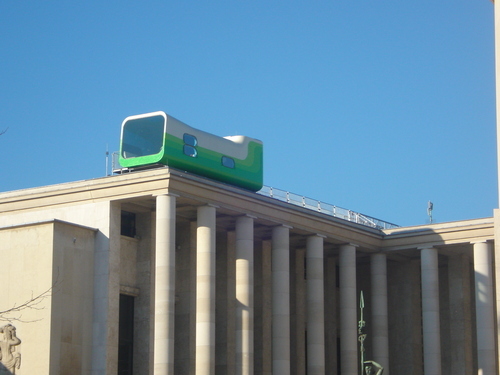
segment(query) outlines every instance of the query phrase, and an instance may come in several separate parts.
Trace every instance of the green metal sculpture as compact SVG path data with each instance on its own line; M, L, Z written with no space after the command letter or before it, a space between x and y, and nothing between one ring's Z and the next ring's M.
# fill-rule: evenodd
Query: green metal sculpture
M364 341L365 341L367 334L362 331L366 325L363 314L365 305L364 302L363 291L361 291L360 296L360 320L358 324L358 340L360 344L360 363L361 375L382 375L383 371L383 367L375 361L371 360L364 360L365 352Z

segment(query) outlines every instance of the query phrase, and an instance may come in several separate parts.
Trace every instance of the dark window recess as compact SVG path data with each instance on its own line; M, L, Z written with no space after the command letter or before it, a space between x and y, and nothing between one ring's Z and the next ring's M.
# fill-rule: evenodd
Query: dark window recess
M339 337L337 337L337 373L340 374L341 368L341 342Z
M336 282L336 287L339 288L340 286L340 273L339 266L336 266L335 277L336 275L335 284Z
M134 324L134 297L126 295L120 294L119 309L119 339L118 362L118 375L133 375L133 364Z
M225 167L233 169L235 168L235 163L234 159L231 158L226 156L222 156L222 165Z
M122 235L135 238L136 234L136 214L134 213L129 212L125 211L121 211L121 235Z

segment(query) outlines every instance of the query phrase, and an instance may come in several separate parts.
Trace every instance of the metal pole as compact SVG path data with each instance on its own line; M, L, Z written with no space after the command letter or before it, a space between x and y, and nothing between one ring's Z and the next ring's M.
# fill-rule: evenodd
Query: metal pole
M363 375L364 359L364 352L365 350L364 345L364 341L367 335L363 333L363 328L365 327L365 323L363 315L364 306L364 302L363 291L361 291L360 294L360 320L358 324L358 340L360 344L360 362L361 366L360 367L361 375Z
M108 176L109 176L109 169L108 165L109 161L109 156L108 145L106 145L106 171L105 175Z

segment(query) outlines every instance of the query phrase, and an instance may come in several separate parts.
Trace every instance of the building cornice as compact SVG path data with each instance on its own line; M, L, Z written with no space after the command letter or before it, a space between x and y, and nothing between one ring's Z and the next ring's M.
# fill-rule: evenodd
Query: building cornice
M316 233L326 236L326 241L337 246L343 243L355 242L363 252L385 251L411 249L431 245L435 246L493 240L494 236L494 227L492 218L391 229L383 231L344 220L319 212L313 211L265 196L180 171L165 167L95 179L2 193L0 193L0 215L57 207L102 202L117 202L137 204L143 204L145 210L153 210L155 205L155 196L162 194L173 194L178 196L178 207L189 211L198 205L211 204L218 206L218 215L236 216L244 214L255 217L259 225L271 228L277 225L286 225L292 227L295 234L302 235Z
M411 249L429 246L438 246L464 244L468 244L480 241L488 241L494 239L494 222L493 218L480 219L434 224L430 225L392 229L384 231L385 235L383 242L382 249L385 251Z

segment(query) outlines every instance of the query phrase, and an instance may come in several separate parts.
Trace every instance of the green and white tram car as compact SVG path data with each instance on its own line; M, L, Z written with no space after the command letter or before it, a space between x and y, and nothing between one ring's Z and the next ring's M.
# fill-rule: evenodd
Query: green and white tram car
M259 191L263 185L263 144L259 140L244 136L236 136L220 137L191 127L161 111L127 117L122 123L120 147L120 166L132 169L164 165L196 174L253 191Z

